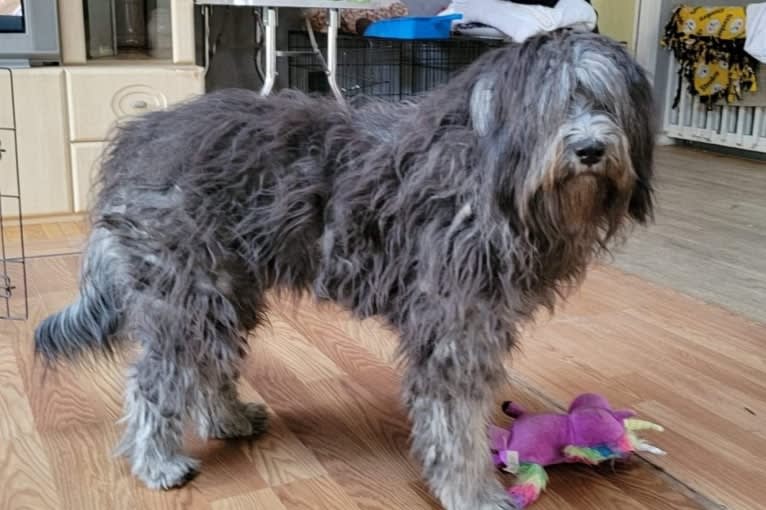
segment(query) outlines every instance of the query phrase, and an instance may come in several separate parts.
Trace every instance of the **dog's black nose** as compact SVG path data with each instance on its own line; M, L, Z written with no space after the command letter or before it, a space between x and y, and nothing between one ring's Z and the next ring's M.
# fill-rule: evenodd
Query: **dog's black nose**
M591 166L596 164L601 160L605 153L606 148L604 144L599 142L590 142L575 151L576 156L580 159L581 163Z

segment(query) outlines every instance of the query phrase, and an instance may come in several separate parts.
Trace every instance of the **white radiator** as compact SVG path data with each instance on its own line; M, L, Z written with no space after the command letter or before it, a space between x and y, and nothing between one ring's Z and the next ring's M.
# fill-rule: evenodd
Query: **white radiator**
M762 69L759 76L759 93L743 99L741 103L735 105L717 104L711 111L695 97L685 92L688 84L684 83L680 101L678 108L672 109L673 100L676 93L678 81L677 64L674 58L670 58L669 75L665 101L664 124L665 134L670 138L714 144L751 151L766 153L766 69Z

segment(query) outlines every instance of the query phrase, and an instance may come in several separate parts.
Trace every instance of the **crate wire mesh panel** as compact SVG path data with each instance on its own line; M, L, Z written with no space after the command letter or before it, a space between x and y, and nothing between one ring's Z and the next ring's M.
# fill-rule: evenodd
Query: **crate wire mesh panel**
M23 230L21 211L21 201L18 192L3 186L0 191L0 319L25 320L28 315L28 305L26 263L24 253ZM5 155L0 151L0 158Z
M664 126L665 133L671 138L712 144L751 151L766 153L766 94L760 94L752 99L747 99L741 104L719 104L710 109L689 93L684 82L678 108L673 109L672 105L679 79L677 61L670 57L668 80L665 99ZM759 76L759 88L766 87L766 66L762 64Z
M489 39L456 38L440 41L411 41L370 38L351 35L338 35L337 81L345 97L364 95L397 100L425 93L437 86L443 84L456 72L473 61L486 51L502 45L502 41ZM327 93L329 89L323 69L314 54L295 55L289 62L289 86L307 92ZM288 39L289 51L310 51L312 46L305 31L290 31ZM317 34L317 41L321 48L326 45L325 34Z
M15 129L0 129L2 135L0 139L0 196L0 319L27 320L29 309L22 215ZM13 86L12 74L8 72L11 82L11 96L13 96Z

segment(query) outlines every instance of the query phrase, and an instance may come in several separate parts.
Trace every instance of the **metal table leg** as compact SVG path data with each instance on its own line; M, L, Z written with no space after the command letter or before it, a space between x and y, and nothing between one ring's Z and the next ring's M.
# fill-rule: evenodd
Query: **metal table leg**
M277 46L277 8L271 7L264 7L263 12L264 34L263 47L265 51L265 68L263 84L260 93L264 96L271 94L275 84L277 75L277 59L278 55ZM329 22L327 38L327 63L323 62L329 85L336 99L340 102L346 102L336 79L337 61L337 37L340 24L340 16L339 9L333 7L329 12ZM205 72L209 71L210 61L210 7L203 4L205 56ZM308 29L314 51L322 61L321 53L318 48L310 26L307 21Z
M344 99L336 80L337 58L337 38L340 21L339 10L330 8L329 11L329 22L327 38L327 68L326 70L328 82L333 93L339 102L344 102Z
M210 5L202 5L202 11L204 30L204 72L206 76L208 72L210 64Z
M277 9L272 7L265 7L264 12L265 36L264 40L265 56L265 78L260 94L264 96L270 94L275 84L277 73L276 63L277 57L276 39L277 31Z

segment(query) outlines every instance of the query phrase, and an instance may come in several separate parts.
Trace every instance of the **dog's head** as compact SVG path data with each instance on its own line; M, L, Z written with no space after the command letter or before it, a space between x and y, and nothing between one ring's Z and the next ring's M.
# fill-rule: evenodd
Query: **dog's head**
M483 166L495 170L499 198L523 224L553 230L557 236L580 236L605 243L629 219L643 224L652 216L652 186L655 116L652 88L642 69L620 44L598 35L568 31L537 36L523 44L513 45L495 52L473 69L475 80L468 99L470 121L478 137Z

